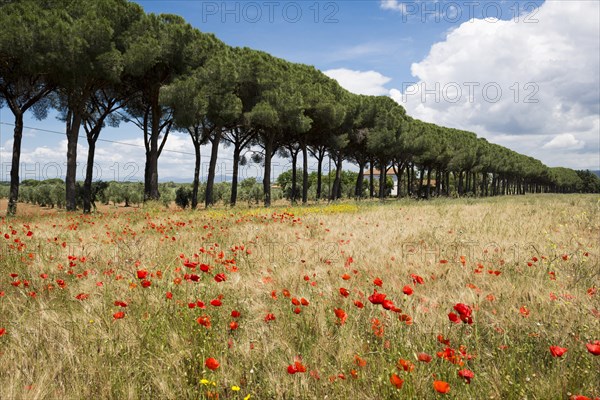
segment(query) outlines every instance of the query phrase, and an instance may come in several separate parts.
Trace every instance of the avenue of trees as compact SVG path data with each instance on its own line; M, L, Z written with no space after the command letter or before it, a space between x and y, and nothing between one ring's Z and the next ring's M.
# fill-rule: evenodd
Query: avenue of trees
M312 66L292 63L252 49L229 47L213 36L199 31L179 16L146 14L139 5L125 0L10 0L0 3L0 107L7 107L15 118L8 214L15 214L19 195L19 169L24 116L27 112L42 120L54 108L63 122L68 143L66 180L62 189L52 187L54 202L73 212L78 207L78 195L85 214L93 210L93 164L96 143L104 126L128 122L136 124L145 143L145 169L142 195L135 193L132 203L161 199L158 162L171 131L188 133L195 152L195 177L188 194L180 191L180 200L194 209L202 199L207 207L218 201L215 177L219 146L232 146L234 163L228 202L234 206L239 199L238 168L248 162L246 153L252 147L252 157L264 165L263 182L254 182L252 190L256 199L256 184L262 184L261 201L268 207L272 202L271 160L276 154L292 160L287 195L293 202L308 202L310 184L316 199L342 197L343 163L352 163L370 171L366 183L363 173L355 174L354 196L386 197L388 175L394 174L401 184L397 196L447 196L452 194L484 196L552 192L599 191L598 178L590 173L563 168L549 168L537 160L477 137L474 133L438 126L411 118L400 105L388 97L353 95ZM80 135L88 140L87 171L81 188L76 181L77 147ZM210 147L210 169L200 197L201 145ZM330 190L323 191L323 163L330 158L335 169ZM316 159L318 169L311 180L308 169L308 156ZM177 194L169 190L168 197L175 199Z

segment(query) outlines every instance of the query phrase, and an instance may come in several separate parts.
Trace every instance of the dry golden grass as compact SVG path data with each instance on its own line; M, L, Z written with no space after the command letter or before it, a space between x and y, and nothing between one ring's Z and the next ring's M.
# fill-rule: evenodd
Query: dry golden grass
M429 202L347 203L291 208L178 211L149 207L125 212L106 209L92 216L28 212L25 216L1 222L0 301L0 378L0 399L160 398L282 399L329 399L438 398L432 382L439 379L450 383L450 399L563 399L575 394L600 397L600 357L588 353L585 344L600 339L600 199L596 196L547 195L473 200L438 200ZM473 308L473 325L450 322L447 315L458 302ZM437 335L450 339L450 348L473 356L453 363L436 355L445 349ZM368 300L374 289L386 294L402 312L386 310ZM212 266L209 274L184 266L185 258ZM287 368L298 356L308 371L289 375ZM291 298L305 298L311 303L295 315ZM548 348L554 344L570 349L562 358L552 357ZM469 386L456 373L463 368L476 373ZM400 357L416 365L412 373L396 368ZM136 271L146 269L151 286L143 288ZM216 358L221 366L214 372L204 366L207 358ZM381 322L385 333L377 337L372 329L373 318ZM431 364L416 361L421 351L434 356ZM405 382L398 390L389 381L394 372ZM348 319L341 325L333 308L344 309ZM210 316L210 329L198 324L197 317ZM413 284L412 273L423 277L424 284ZM212 277L223 272L228 280L218 283ZM206 304L206 309L188 307L199 300ZM367 361L365 367L355 364L355 355ZM414 295L403 294L405 285L413 286ZM221 307L208 304L222 294ZM351 292L347 298L339 294L341 286ZM275 315L275 321L264 322L268 312ZM229 323L236 320L240 327L232 332ZM236 319L229 315L235 308L242 316ZM121 320L112 316L120 310L126 314ZM377 277L384 281L381 288L372 283ZM356 299L365 304L361 310L353 304ZM115 306L115 301L127 302L127 307ZM409 315L412 325L400 319Z

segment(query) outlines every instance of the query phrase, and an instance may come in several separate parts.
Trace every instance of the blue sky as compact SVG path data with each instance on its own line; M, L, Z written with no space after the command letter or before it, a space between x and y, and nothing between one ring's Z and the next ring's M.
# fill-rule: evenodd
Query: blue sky
M352 92L390 96L406 107L409 114L426 121L475 132L491 141L539 159L550 166L564 166L580 169L600 169L600 27L598 2L582 1L438 1L434 2L386 0L358 1L148 1L138 0L146 12L179 14L200 30L213 33L226 44L262 50L291 61L314 65ZM52 115L44 121L26 120L26 125L36 129L25 129L22 177L48 178L63 172L66 149L63 124ZM141 132L131 125L125 124L116 129L106 129L101 138L128 143L131 147L100 141L97 152L98 174L101 179L140 179L143 174L143 145ZM182 134L173 134L159 165L160 180L191 179L193 168L190 139ZM0 112L0 157L2 180L8 179L12 141L12 114L5 107ZM230 149L222 149L219 162L221 176L230 175ZM87 148L82 137L78 158L83 172ZM241 175L261 177L260 166L252 166ZM275 173L288 169L287 160L275 161ZM208 156L210 149L204 148L201 153ZM41 128L59 133L43 132Z

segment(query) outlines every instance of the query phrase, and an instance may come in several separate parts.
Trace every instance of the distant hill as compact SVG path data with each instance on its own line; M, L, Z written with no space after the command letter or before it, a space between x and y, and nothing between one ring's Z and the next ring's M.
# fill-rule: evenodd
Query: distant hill
M600 170L595 170L597 171L590 171L593 173L599 177L600 177Z

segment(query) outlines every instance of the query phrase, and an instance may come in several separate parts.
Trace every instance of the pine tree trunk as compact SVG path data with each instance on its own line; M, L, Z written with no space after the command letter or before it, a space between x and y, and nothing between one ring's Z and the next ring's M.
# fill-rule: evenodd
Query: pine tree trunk
M306 144L302 143L303 168L303 172L302 195L302 203L307 205L308 199L308 187L309 183L308 162L308 153Z
M230 204L232 207L236 205L237 200L238 184L238 179L240 156L241 149L240 149L238 144L236 143L233 156L233 169L232 178L231 191Z
M369 164L370 164L370 171L369 175L370 183L369 181L370 198L373 198L374 196L374 164L372 160L371 160Z
M209 168L206 187L205 205L206 209L214 204L214 183L216 171L216 166L218 155L218 150L222 134L221 128L217 127L215 131L213 139L212 138L211 157L209 163Z
M292 178L291 187L290 200L292 204L295 204L297 195L296 196L297 176L297 152L294 152L292 148L291 156L292 158Z
M323 158L324 158L320 153L320 157L318 157L317 162L317 182L316 199L317 201L321 199L322 193L322 168Z
M269 137L265 142L265 149L264 170L263 183L264 207L270 207L271 205L271 160L273 152L273 139Z
M195 152L195 166L194 173L192 194L191 203L191 207L194 211L197 207L198 203L198 198L200 178L201 158L200 145L200 141L198 137L198 140L193 139L193 143Z
M77 147L79 134L79 130L81 125L81 114L78 110L69 111L67 131L67 168L65 185L66 183L66 211L76 211L76 183L77 161Z
M341 198L341 177L342 161L342 157L341 153L336 156L338 157L337 158L335 164L336 169L336 173L331 194L330 199L332 200L336 200L340 198Z
M10 190L7 213L10 217L16 215L19 190L19 174L20 160L23 125L23 114L19 111L13 110L15 113L15 122L13 138L13 151L12 156Z
M386 186L386 168L383 162L380 162L380 166L379 187L379 198L382 202L385 198Z
M426 199L430 199L431 189L430 191L431 185L431 176L432 168L430 167L428 167L427 172L427 182L426 195Z
M83 193L83 213L87 214L91 213L92 195L92 185L94 165L94 161L96 140L92 139L88 139L88 151L86 169L86 174L84 182Z
M418 193L418 197L421 198L422 196L423 185L425 168L423 167L421 167L420 172L419 186Z
M365 164L364 162L359 162L358 164L359 168L359 172L357 176L357 179L355 187L355 197L358 199L362 199L363 195L363 190L364 174L363 172Z

